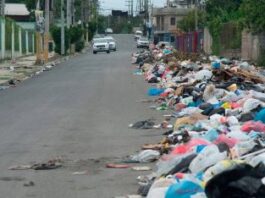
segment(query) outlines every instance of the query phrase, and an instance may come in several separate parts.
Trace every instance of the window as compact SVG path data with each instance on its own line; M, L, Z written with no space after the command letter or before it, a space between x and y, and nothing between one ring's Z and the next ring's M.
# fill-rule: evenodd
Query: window
M175 26L176 24L176 18L175 17L171 17L170 22L171 26Z

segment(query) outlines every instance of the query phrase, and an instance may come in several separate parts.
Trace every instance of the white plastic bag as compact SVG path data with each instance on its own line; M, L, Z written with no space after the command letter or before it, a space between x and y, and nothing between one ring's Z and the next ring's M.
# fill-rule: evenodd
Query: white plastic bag
M134 161L143 162L151 162L159 158L160 157L160 153L158 151L152 150L146 150L142 151L138 154L136 155L134 155L130 158Z

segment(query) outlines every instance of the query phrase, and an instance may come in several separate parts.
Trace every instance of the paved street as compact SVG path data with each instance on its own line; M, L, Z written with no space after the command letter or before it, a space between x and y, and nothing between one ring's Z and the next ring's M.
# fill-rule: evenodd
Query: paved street
M102 53L94 55L90 52L76 57L56 67L52 70L19 84L16 88L11 88L0 92L0 190L2 198L26 198L30 197L45 198L109 198L115 196L136 193L137 187L135 178L142 173L130 170L106 169L105 164L109 162L113 162L124 156L132 154L139 149L142 144L153 142L162 138L158 137L159 131L142 131L128 129L128 123L148 118L153 114L146 104L135 102L145 97L146 88L141 77L133 76L130 64L130 56L134 47L133 36L129 35L116 36L119 50L110 54ZM10 166L20 164L27 164L34 161L44 161L59 156L68 159L65 167L54 170L35 171L31 170L15 171L7 170ZM88 175L73 175L72 172L88 170ZM23 184L32 180L36 185L32 187L24 187Z

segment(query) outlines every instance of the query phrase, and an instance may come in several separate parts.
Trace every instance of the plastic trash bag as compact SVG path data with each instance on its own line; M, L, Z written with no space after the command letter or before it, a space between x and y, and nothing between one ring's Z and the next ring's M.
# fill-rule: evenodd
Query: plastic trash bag
M154 128L155 123L149 119L150 120L139 121L133 124L130 124L129 127L135 129L150 129Z
M164 89L154 88L150 88L148 91L148 95L151 96L158 96L164 92Z
M261 132L265 132L265 124L261 122L247 121L249 122L244 123L242 127L241 128L242 131L247 132L251 132L252 130L254 131Z
M215 145L210 145L206 147L205 147L191 163L189 167L189 168L191 172L196 174L217 163L218 162L223 160L227 158L227 152L220 153L220 152L217 146Z
M245 141L250 139L250 137L241 131L240 128L240 126L236 126L239 127L239 128L230 128L231 132L227 134L227 137L234 138L235 138L241 141Z
M261 154L256 156L249 161L249 164L254 167L255 167L259 164L261 163L265 164L265 153L263 153Z
M234 116L231 116L227 118L227 122L229 125L230 126L235 126L239 125L239 123L238 119Z
M137 162L141 162L139 163L143 162L144 163L149 162L153 162L155 160L159 159L160 155L161 154L157 151L153 150L146 150L142 151L138 154L131 156L131 160Z
M202 70L196 73L195 78L197 80L202 80L200 81L204 80L208 80L211 79L213 74L212 73L211 71L205 69L203 70Z
M166 178L159 178L158 180L154 181L154 182L151 187L146 198L161 198L165 197L165 195L169 187L170 186L175 183L176 183L176 180L172 178L168 177Z
M205 135L202 136L202 138L208 140L208 141L213 142L214 141L218 138L219 134L215 129L210 129L212 130L207 131Z
M204 192L202 193L198 193L194 195L193 195L189 198L207 198L206 194Z
M244 104L243 107L243 112L246 113L247 113L255 109L260 105L262 104L261 101L260 101L256 99L250 98L251 99L247 99Z
M224 96L221 100L225 102L236 102L242 98L242 96L238 96L236 93L232 92L229 92L225 95L227 96Z
M221 65L221 63L217 61L213 61L215 62L211 62L213 63L211 64L213 69L220 69Z
M250 90L250 93L254 99L257 99L263 102L265 102L265 93L258 92L253 90Z
M207 169L205 172L203 176L203 181L207 183L210 179L216 175L221 173L226 170L230 169L241 163L243 163L243 161L239 160L225 160L221 161L217 163L213 166Z
M203 111L197 107L188 107L186 108L181 110L181 113L180 111L179 116L191 115L192 114L196 113L200 113Z
M179 163L181 162L181 160L190 155L194 153L186 153L188 154L173 155L169 154L169 155L162 156L162 158L156 163L157 169L156 173L159 177L160 176L169 172Z
M239 141L235 138L230 138L227 136L223 134L219 135L218 137L214 142L214 144L217 144L224 143L230 147L228 148L231 148L235 146L235 144Z
M232 149L232 154L235 156L233 157L238 157L248 153L250 151L257 145L254 141L255 140L250 139L252 140L238 142Z
M260 122L265 123L265 109L263 109L257 113L254 120L257 121L262 121Z
M191 95L190 97L182 98L180 102L183 104L187 105L193 102L193 98Z
M195 182L196 181L191 181L187 179L183 179L185 180L182 180L178 183L171 185L168 189L166 193L166 194L165 198L191 198L192 195L197 195L195 194L200 193L205 192L200 184Z
M173 151L169 154L175 155L180 154L184 154L189 152L192 151L193 147L200 145L208 145L211 143L206 140L198 138L195 138L191 139L188 143L180 145L173 149Z

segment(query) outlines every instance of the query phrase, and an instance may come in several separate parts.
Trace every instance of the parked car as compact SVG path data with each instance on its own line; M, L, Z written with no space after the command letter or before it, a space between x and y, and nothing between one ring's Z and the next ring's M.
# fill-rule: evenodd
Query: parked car
M105 52L110 53L110 47L107 39L103 38L99 38L101 39L95 39L93 45L93 54L96 54L98 52Z
M134 39L137 40L142 37L143 33L143 32L138 30L138 31L135 32Z
M105 31L106 34L113 34L113 30L111 28L107 28Z
M149 42L148 38L142 37L138 39L137 42L137 48L145 48L149 47L150 42Z
M109 36L108 36L104 38L108 40L106 41L108 41L110 50L116 51L117 50L117 46L116 41L113 37Z

